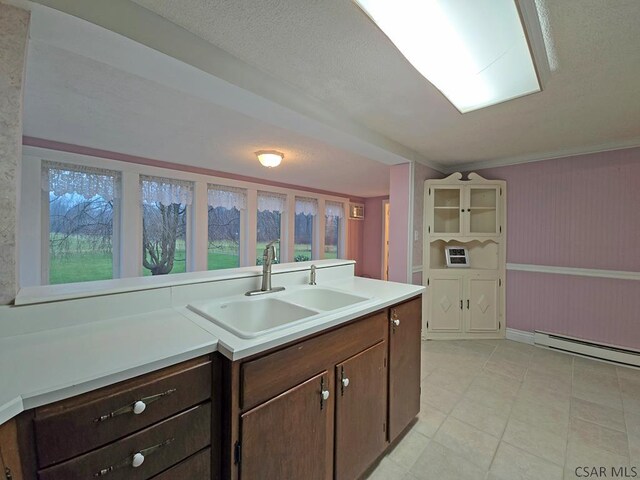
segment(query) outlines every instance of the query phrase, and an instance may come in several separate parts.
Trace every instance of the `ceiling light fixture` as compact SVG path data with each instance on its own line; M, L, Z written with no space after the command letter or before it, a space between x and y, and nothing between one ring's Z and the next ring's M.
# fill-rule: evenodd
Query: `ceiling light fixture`
M255 153L259 161L262 165L266 167L271 168L278 166L284 158L284 154L280 152L273 150L260 150Z
M516 2L512 0L460 0L456 2L437 0L354 0L388 37L413 66L437 88L462 114L542 90L540 85Z

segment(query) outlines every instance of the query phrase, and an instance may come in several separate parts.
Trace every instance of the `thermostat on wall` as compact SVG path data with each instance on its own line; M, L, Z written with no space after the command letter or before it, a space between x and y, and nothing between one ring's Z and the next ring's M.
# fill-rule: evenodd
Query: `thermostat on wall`
M469 268L470 266L469 254L467 248L462 247L458 246L445 246L445 251L447 267L458 268Z

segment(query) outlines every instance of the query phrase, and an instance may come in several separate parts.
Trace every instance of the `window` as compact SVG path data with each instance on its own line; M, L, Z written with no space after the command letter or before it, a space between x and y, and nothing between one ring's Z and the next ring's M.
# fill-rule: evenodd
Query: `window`
M312 260L313 254L314 220L317 214L318 204L317 200L313 198L303 198L297 197L295 200L295 210L294 255L295 262Z
M242 189L218 185L209 185L208 190L208 270L240 267L241 222L241 211L246 211L246 190Z
M266 244L272 241L281 240L282 220L282 213L286 211L286 195L259 191L257 199L258 206L257 219L257 237L256 264L261 265L264 251ZM277 260L273 263L279 263L279 256L280 248L277 248Z
M43 162L42 171L43 189L48 198L49 213L48 232L48 277L43 279L43 283L55 284L110 279L114 277L114 263L113 254L115 201L118 195L120 177L118 172L59 163Z
M325 205L325 216L326 220L325 227L325 245L324 258L329 259L336 259L341 257L342 253L340 250L340 243L342 223L344 215L344 207L342 203L327 201Z
M156 177L140 176L142 200L143 232L142 246L143 250L143 275L160 275L172 273L186 272L187 248L186 236L187 222L187 210L193 199L193 186L191 182L187 182Z
M22 287L182 273L187 271L214 270L262 264L265 245L276 240L276 262L313 260L324 258L343 258L347 225L346 208L340 198L237 181L228 182L241 187L226 185L225 179L182 172L168 173L160 168L106 160L61 152L51 152L52 162L40 158L41 153L31 154L28 147L24 157L24 190L21 199L21 215L26 226L38 225L35 229L22 229L20 263ZM110 165L112 169L103 169L101 165ZM272 187L275 191L258 190Z

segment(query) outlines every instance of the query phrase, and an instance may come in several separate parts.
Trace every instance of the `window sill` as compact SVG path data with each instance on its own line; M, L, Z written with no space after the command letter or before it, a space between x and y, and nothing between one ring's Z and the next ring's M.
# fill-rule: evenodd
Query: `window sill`
M139 277L77 283L29 287L21 288L15 300L15 306L44 303L138 291L156 289L174 286L195 284L242 278L258 277L262 275L262 266L252 266L229 269L172 274L153 277ZM308 270L313 263L319 268L324 268L342 265L355 264L354 260L332 259L278 264L272 266L273 276L281 273Z

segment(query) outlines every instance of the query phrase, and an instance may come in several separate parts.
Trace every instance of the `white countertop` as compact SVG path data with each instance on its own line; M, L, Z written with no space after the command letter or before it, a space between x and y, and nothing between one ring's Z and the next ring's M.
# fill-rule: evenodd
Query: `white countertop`
M311 320L253 339L240 338L186 308L185 292L192 292L195 287L182 285L182 290L168 293L176 304L171 307L133 315L108 318L23 334L0 337L0 425L25 410L48 404L134 377L205 354L218 351L232 360L240 359L318 332L416 296L424 291L424 287L355 277L333 278L329 267L325 286L373 298L361 304L321 315ZM37 311L41 314L46 306L40 305Z
M332 282L328 287L363 296L372 297L371 300L332 312L330 311L320 316L278 331L250 339L241 338L190 310L185 307L176 309L182 314L218 338L217 350L230 359L235 361L316 333L379 310L413 297L423 292L425 288L420 286L356 277ZM276 299L278 294L273 294Z
M24 410L51 403L159 369L185 360L216 351L217 338L196 325L171 308L129 317L124 317L0 339L0 425Z

